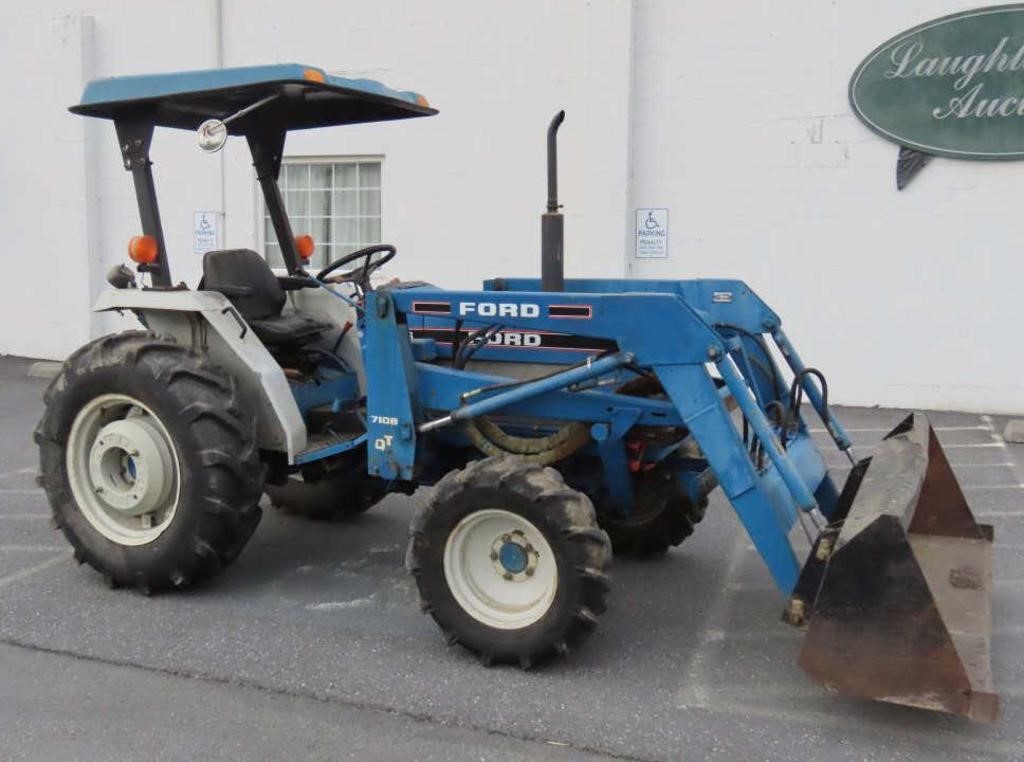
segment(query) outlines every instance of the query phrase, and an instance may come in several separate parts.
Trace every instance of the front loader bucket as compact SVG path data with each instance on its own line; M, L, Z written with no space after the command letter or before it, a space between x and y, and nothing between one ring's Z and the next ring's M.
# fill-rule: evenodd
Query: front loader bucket
M942 711L990 722L999 715L999 697L994 691L990 666L992 527L976 523L935 434L923 413L911 414L882 440L872 457L857 464L843 490L833 522L818 539L803 570L784 618L795 624L809 624L798 662L809 674L829 688L850 695Z

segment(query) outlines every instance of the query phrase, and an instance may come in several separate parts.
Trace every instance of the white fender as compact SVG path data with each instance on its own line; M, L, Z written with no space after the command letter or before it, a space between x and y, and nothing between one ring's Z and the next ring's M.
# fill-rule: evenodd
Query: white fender
M135 313L146 327L158 334L170 335L180 344L194 348L209 356L212 362L225 368L234 378L243 401L256 418L258 443L261 448L287 453L289 464L307 447L306 427L282 369L225 296L215 291L112 289L102 292L93 308L96 312L129 310Z

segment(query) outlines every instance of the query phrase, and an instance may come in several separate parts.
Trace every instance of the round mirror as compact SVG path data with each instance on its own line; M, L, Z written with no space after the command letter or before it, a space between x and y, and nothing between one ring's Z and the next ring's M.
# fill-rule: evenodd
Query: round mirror
M218 152L224 145L228 135L227 127L220 119L210 119L203 122L199 127L197 133L197 139L199 147L206 152Z

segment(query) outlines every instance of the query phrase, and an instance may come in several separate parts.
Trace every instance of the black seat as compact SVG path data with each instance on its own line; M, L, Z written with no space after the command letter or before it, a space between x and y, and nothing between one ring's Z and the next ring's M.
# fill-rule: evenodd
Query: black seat
M265 260L257 252L246 249L208 251L203 258L203 276L199 289L219 292L226 296L264 344L273 350L288 346L294 347L308 343L332 328L331 324L295 314L281 315L286 299L285 291Z

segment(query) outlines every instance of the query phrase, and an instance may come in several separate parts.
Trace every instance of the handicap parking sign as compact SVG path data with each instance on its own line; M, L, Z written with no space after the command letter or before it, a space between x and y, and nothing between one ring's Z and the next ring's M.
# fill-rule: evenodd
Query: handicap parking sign
M635 258L667 258L668 228L668 208L638 208L636 211Z

